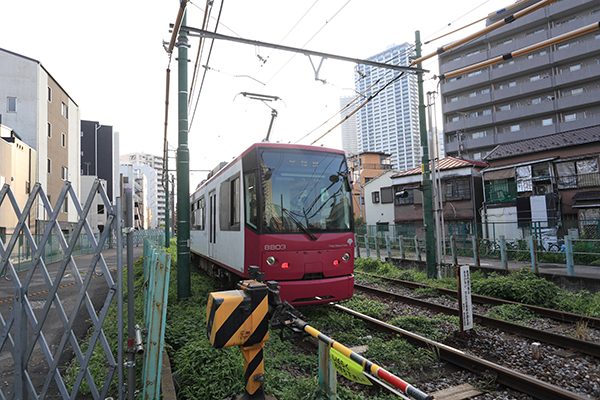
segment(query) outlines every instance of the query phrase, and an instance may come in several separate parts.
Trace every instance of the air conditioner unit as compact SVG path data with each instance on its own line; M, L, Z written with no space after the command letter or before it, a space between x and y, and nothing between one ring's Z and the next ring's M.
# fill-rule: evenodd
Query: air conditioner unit
M533 187L533 191L534 195L544 195L552 192L551 186L549 185L537 185Z

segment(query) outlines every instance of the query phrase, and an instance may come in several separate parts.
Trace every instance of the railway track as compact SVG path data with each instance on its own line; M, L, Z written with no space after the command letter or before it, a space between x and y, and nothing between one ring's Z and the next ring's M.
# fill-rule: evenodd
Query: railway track
M334 308L376 326L378 330L394 334L399 334L414 345L423 347L436 348L441 360L451 363L469 371L480 374L484 372L493 375L498 383L538 399L550 400L573 399L589 399L590 397L578 394L506 367L469 354L462 350L429 339L352 310L340 305L333 305Z
M481 315L474 314L473 318L476 323L483 326L493 327L503 331L522 336L536 341L540 341L551 345L569 349L598 358L600 358L600 344L554 333L552 332L540 330ZM400 295L395 293L355 283L355 289L368 293L382 297L386 297L395 301L413 305L430 309L436 312L445 314L458 316L459 312L457 308L448 307L412 297Z
M484 304L493 306L502 305L515 305L519 304L540 316L565 323L576 323L581 322L585 323L587 327L600 329L600 318L597 318L545 308L504 300L483 296L472 294L472 303ZM391 278L355 271L359 274L377 278L383 281L392 283L396 285L411 289L424 288L428 288L435 289L439 294L457 298L457 291L443 288L435 288L428 285Z

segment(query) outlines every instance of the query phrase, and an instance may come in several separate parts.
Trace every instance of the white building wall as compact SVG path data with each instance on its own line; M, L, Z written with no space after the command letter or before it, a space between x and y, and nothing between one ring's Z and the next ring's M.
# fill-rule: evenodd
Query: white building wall
M36 61L3 51L0 51L0 113L2 116L2 124L13 128L26 144L39 152L37 148L37 121L39 108L38 103L38 83L39 79L31 79L37 78L42 70ZM17 113L12 113L7 112L7 97L17 97Z
M80 111L76 104L69 98L69 109L68 132L67 136L69 152L68 153L68 178L77 196L80 197L81 159L81 137L80 132L81 126ZM68 222L78 222L78 214L74 207L69 207L68 212ZM106 181L103 185L106 186Z
M363 186L363 190L365 201L365 223L368 225L375 225L378 223L389 223L389 225L394 225L394 202L385 204L381 203L381 195L380 191L382 187L392 187L392 180L391 178L397 171L387 171L378 177L370 181ZM379 203L374 203L372 197L372 192L379 192Z

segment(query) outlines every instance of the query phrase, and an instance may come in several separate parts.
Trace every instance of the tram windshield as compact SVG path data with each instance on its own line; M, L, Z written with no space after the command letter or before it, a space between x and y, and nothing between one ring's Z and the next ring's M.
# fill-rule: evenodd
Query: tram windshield
M303 150L277 149L259 149L260 180L264 202L262 209L262 232L267 233L304 233L314 240L318 239L313 234L327 232L348 232L352 227L351 194L345 157L340 154Z

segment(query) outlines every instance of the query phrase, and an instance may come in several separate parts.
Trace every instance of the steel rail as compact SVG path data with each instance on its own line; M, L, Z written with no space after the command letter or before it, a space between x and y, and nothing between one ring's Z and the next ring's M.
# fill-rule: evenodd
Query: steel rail
M485 316L474 313L473 318L478 324L499 329L531 339L552 345L570 349L598 358L600 358L600 345L596 343L582 340L532 328ZM440 313L451 315L459 316L459 310L454 308L436 304L425 301L362 285L355 283L355 288L376 295L392 298L397 301L428 308Z
M494 374L497 382L538 399L549 400L555 400L576 399L580 400L588 398L559 387L546 383L535 378L482 359L469 355L462 351L432 340L423 337L344 307L339 305L333 305L333 307L341 311L373 324L379 328L386 331L400 334L412 343L423 347L436 348L442 360L449 362L467 370L480 374L484 371Z
M472 301L479 304L498 305L520 305L530 310L543 317L549 318L558 321L568 323L574 323L583 322L589 327L600 329L600 318L593 317L572 313L555 310L521 303L473 294ZM414 289L419 288L433 288L441 294L457 298L457 290L434 287L424 284L374 275L358 271L354 271L359 273L397 284L405 287Z

